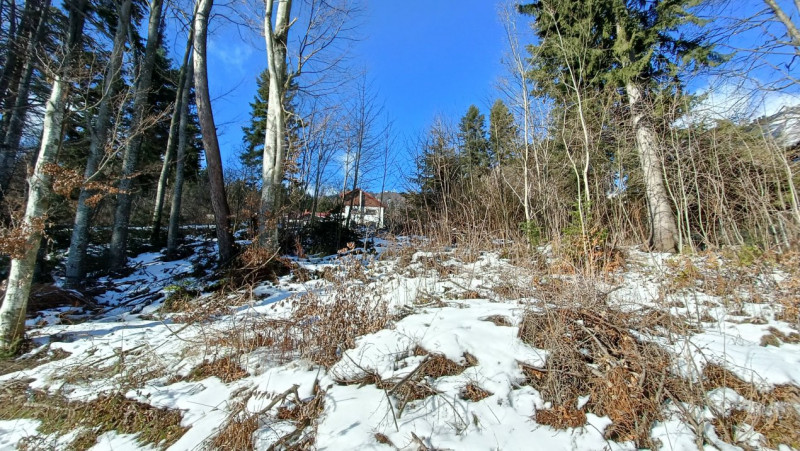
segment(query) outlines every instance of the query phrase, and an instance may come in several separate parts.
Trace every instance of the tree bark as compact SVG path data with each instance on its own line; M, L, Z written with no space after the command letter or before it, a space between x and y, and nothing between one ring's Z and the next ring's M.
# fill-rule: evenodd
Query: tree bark
M176 161L175 176L169 220L167 244L167 255L174 255L177 249L177 244L178 238L183 185L184 181L185 159L187 143L187 136L189 104L189 98L193 77L193 62L190 57L187 66L187 71L181 91L182 98L181 102L180 121L178 136L178 145L176 153Z
M38 158L32 174L28 179L29 191L23 223L27 233L25 250L23 254L12 259L5 297L0 312L0 351L14 352L24 335L24 326L26 309L37 256L40 246L52 188L52 179L47 168L54 163L60 141L62 127L70 83L67 72L71 65L74 55L78 53L83 32L84 16L88 0L75 0L71 5L66 52L61 68L55 76L50 96L47 102L43 124L43 133Z
M190 33L178 78L176 98L173 113L171 119L167 145L158 184L154 209L152 217L151 242L154 246L160 242L162 214L168 176L177 145L181 113L183 109L183 89L185 82L188 62L191 51L192 41L191 30Z
M72 288L79 286L83 279L85 271L85 261L86 251L89 241L90 218L93 208L87 201L93 196L97 194L97 190L91 188L91 183L97 175L99 166L104 154L110 125L114 98L116 91L115 87L121 76L121 68L130 19L132 0L123 0L118 5L118 17L113 46L106 71L103 87L103 93L98 106L98 112L94 124L90 129L90 138L89 153L84 174L84 182L79 195L66 265L65 278L65 286Z
M143 125L147 110L148 96L151 88L152 74L159 43L159 31L161 20L163 0L151 0L147 42L143 59L139 69L133 107L130 129L132 134L129 138L123 157L121 178L118 186L119 192L117 198L110 251L110 266L112 270L118 270L125 266L128 235L128 229L132 204L132 189L144 132Z
M645 109L642 88L634 82L627 82L626 87L631 113L632 125L641 166L643 173L650 219L651 230L649 244L653 250L664 252L672 252L677 250L678 238L678 231L676 221L669 197L665 188L663 177L663 167L658 151L658 143L656 134L648 120Z
M0 201L2 201L12 178L24 123L28 110L28 96L34 69L37 60L35 54L39 44L43 38L49 16L50 0L45 0L38 10L37 18L32 20L38 20L35 30L27 41L24 56L25 60L22 64L21 75L11 108L7 108L0 123Z
M225 189L220 151L212 109L208 84L206 54L207 29L209 16L214 0L198 0L197 12L194 22L194 69L196 101L207 165L207 170L210 186L212 206L214 213L220 260L223 264L233 257L233 237L230 229L229 218L230 214Z
M278 217L280 206L285 154L285 121L283 103L286 88L287 50L287 41L290 24L289 19L292 7L292 0L279 0L275 16L275 26L272 25L273 0L267 0L267 8L264 21L269 77L269 94L266 123L265 143L263 153L261 208L262 217L260 242L262 246L278 246Z
M18 59L21 55L24 59L23 49L27 48L27 41L31 38L35 26L38 21L36 17L41 11L37 6L37 0L28 0L25 4L22 16L20 23L19 30L9 34L8 48L6 50L6 58L5 63L0 73L0 106L6 110L14 101L14 93L8 89L17 86L22 74L21 70L24 63Z

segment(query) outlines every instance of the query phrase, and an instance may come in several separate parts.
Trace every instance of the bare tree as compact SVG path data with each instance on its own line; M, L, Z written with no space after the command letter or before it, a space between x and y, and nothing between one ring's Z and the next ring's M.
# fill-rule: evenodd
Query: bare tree
M778 4L776 0L764 0L774 15L785 28L786 33L789 38L789 41L784 43L794 47L796 55L800 55L800 30L796 24L792 20L789 15L793 14L797 18L800 13L800 1L794 0L795 10L793 13L788 13Z
M175 175L169 221L167 243L167 254L173 254L177 251L177 246L184 178L189 116L189 95L193 80L193 62L190 58L187 65L186 77L181 88L180 119L178 134L178 143L176 153L176 160Z
M352 138L352 158L350 162L352 169L352 190L360 188L359 183L363 183L363 176L379 149L382 130L376 130L377 122L381 115L383 108L377 102L377 97L368 85L366 74L362 74L356 84L353 104L351 108L350 115ZM351 227L351 218L355 197L351 196L350 203L345 221L346 227ZM359 205L360 213L363 214L363 205Z
M212 208L214 212L219 254L221 262L228 262L233 256L234 242L229 219L230 214L225 190L221 156L211 104L208 82L206 54L207 34L209 17L213 4L213 0L198 0L196 15L193 22L194 42L194 58L193 62L197 107L207 165L207 171L210 185Z
M276 1L267 0L264 22L265 37L269 76L269 91L262 175L262 228L261 243L266 246L270 239L273 246L278 244L278 231L277 222L280 205L281 188L285 155L285 146L284 142L285 128L284 108L282 103L289 81L286 71L287 59L287 42L290 25L289 19L292 7L292 0L277 1L278 5L275 9ZM270 215L274 225L267 226L267 215ZM273 26L273 10L275 10L275 21Z
M189 61L192 45L192 32L190 31L182 62L181 68L179 72L176 95L176 99L171 119L167 145L157 187L156 197L151 224L151 241L155 246L160 241L162 214L168 176L173 163L174 154L175 154L179 139L179 130L181 113L188 105L183 105L183 91L187 74Z
M308 9L304 14L303 31L298 34L295 51L289 56L289 30L299 19L291 19L293 0L266 0L264 28L269 76L269 93L262 176L260 242L262 246L277 245L278 223L286 150L285 139L286 131L284 99L290 85L310 67L310 71L317 75L316 81L322 79L320 75L336 67L343 57L337 56L330 59L321 58L323 54L332 48L339 38L350 30L345 25L355 10L345 1L333 2L329 0L307 0L303 3ZM304 87L303 91L310 92L314 88Z
M70 82L69 71L81 47L87 0L76 0L67 4L70 12L68 30L63 56L60 67L55 74L50 96L46 106L41 143L35 168L28 179L29 191L22 227L25 238L23 250L12 258L5 296L0 312L0 350L8 352L15 350L24 334L25 314L37 256L43 235L44 224L49 206L49 198L52 192L52 177L50 173L59 147Z

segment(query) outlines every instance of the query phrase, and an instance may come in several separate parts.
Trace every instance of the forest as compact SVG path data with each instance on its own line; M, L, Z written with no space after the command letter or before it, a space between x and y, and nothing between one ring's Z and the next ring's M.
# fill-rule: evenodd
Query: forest
M0 0L0 403L0 445L26 449L318 449L526 449L534 438L559 449L787 449L800 447L800 177L800 4L797 0L534 0L493 4L502 53L496 56L501 73L458 114L431 113L423 130L406 129L370 69L353 57L376 5L356 0L176 0ZM245 75L256 88L248 104L231 105L219 88L220 58L240 44L258 50L262 70ZM412 95L445 103L420 80L400 79ZM228 109L243 117L231 143ZM453 67L449 77L467 77L468 67ZM386 47L386 59L402 51Z

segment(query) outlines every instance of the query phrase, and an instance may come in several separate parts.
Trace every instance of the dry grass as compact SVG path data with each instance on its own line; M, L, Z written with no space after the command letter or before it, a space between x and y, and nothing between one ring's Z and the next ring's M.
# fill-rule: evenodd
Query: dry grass
M228 417L228 421L211 441L211 447L216 450L247 451L254 451L253 434L258 428L259 424L259 418L255 415L248 415L238 410L234 414Z
M497 326L502 327L512 327L513 325L511 319L505 316L501 315L492 315L481 320L491 322Z
M15 359L10 359L0 360L0 375L9 374L15 372L29 370L38 367L47 363L63 359L69 356L70 353L61 349L51 349L48 345L33 355L24 355Z
M177 441L187 430L181 426L181 413L177 410L161 409L129 399L120 393L106 394L87 402L70 400L60 393L53 394L30 389L27 381L15 380L0 387L0 419L5 420L24 418L35 419L41 421L38 431L43 434L54 434L58 436L81 430L68 449L87 449L96 443L97 437L108 431L114 431L125 434L137 434L137 442L166 448ZM30 441L29 445L36 446L36 442Z
M308 358L315 363L328 367L339 360L342 352L355 346L355 341L358 336L375 332L385 327L392 318L387 305L379 296L374 296L365 285L345 283L339 279L325 294L307 293L291 300L291 312L285 317L280 319L257 316L241 318L232 328L214 334L208 344L212 348L226 347L233 350L233 355L240 355L266 348L271 360L279 363L302 357ZM357 272L362 264L353 260L346 263L351 267L346 271Z
M247 412L245 408L249 399L254 396L259 398L267 395L249 393L234 406L225 424L220 428L218 433L207 442L212 449L227 450L254 450L253 434L260 426L274 422L291 422L295 427L293 431L281 437L269 447L269 450L281 449L294 450L303 450L314 449L316 427L320 416L324 409L325 392L316 380L312 389L312 395L305 399L300 397L298 391L299 386L295 385L281 394L269 395L273 399L263 410L256 412ZM276 412L271 413L274 407Z
M240 365L236 358L229 356L204 362L200 365L192 370L183 380L196 381L211 377L216 377L226 383L229 383L243 378L250 375Z
M724 367L714 364L707 364L703 370L703 382L706 389L726 387L735 391L740 395L755 403L757 407L748 411L736 409L727 414L718 414L713 423L716 432L724 441L738 445L739 431L747 430L746 425L750 425L766 439L765 445L771 448L777 448L781 444L790 446L795 449L800 448L800 414L795 406L800 400L800 388L795 386L779 386L769 391L761 391L751 382L745 381Z
M492 393L482 388L475 383L474 382L470 382L461 390L459 395L462 400L468 400L473 402L477 402L488 397L492 395Z
M279 258L276 251L258 246L258 238L255 238L252 245L247 247L238 255L233 263L226 268L222 278L224 282L222 286L227 291L235 291L243 287L266 281L276 282L280 276L289 274L292 268L291 260Z
M621 441L634 440L638 446L650 447L650 429L652 422L661 418L661 410L670 390L679 388L679 379L671 375L672 360L670 355L659 346L639 339L630 330L643 327L640 315L613 311L601 302L601 296L587 298L586 305L580 306L567 302L568 307L555 308L526 312L520 327L519 336L523 341L535 347L549 351L545 368L522 367L529 384L540 391L544 400L552 403L553 407L536 416L554 427L574 427L584 416L575 412L579 396L591 394L591 401L584 407L599 415L607 415L614 423L604 432L607 438Z
M329 367L338 361L344 351L355 347L355 339L359 336L376 332L384 328L390 319L387 305L382 299L368 296L363 290L354 290L347 287L343 287L335 292L331 302L326 302L314 294L307 294L300 299L292 315L291 329L288 334L297 338L296 346L301 355L308 357L316 363Z
M586 415L584 411L571 407L561 405L551 409L537 409L535 416L536 423L550 426L556 429L577 428L586 424Z
M769 333L761 338L761 346L779 346L785 343L792 344L800 343L800 333L793 332L786 334L773 327L769 327L768 330Z

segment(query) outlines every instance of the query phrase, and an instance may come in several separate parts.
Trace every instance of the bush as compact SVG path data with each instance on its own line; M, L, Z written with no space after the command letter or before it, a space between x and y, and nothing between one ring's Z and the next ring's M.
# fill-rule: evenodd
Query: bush
M337 218L333 217L318 220L307 224L302 227L299 232L286 234L281 240L281 248L284 252L297 254L303 251L312 254L322 254L327 255L334 254L347 243L357 241L360 237L353 229L345 227Z

